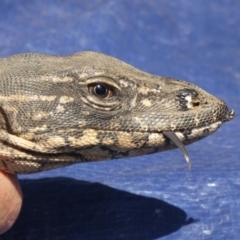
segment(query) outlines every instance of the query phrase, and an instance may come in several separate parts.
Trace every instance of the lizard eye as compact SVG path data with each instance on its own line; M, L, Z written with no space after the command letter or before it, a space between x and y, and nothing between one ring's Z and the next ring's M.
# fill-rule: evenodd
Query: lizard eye
M107 84L103 83L93 83L88 86L88 88L89 92L96 96L96 97L104 99L113 97L115 94L114 88L111 86Z

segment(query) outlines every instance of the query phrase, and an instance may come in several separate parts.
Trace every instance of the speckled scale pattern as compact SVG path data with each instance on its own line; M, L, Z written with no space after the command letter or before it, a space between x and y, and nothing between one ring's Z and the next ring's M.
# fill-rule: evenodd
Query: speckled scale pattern
M0 59L0 169L12 173L31 173L64 166L78 162L95 161L147 154L172 149L176 146L164 135L164 131L173 131L184 144L189 144L202 138L216 131L224 121L230 120L226 104L221 100L209 94L200 88L190 83L165 77L150 75L112 57L94 52L83 52L67 56L57 56L42 54L27 53ZM107 91L112 91L110 97L102 98L93 93L90 86L96 84L101 84L107 87Z

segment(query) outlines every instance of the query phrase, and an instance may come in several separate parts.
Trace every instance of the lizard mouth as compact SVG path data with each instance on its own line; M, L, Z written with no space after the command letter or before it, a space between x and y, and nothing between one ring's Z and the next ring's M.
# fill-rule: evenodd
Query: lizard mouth
M190 169L191 167L191 161L188 153L183 143L179 138L174 131L164 131L163 134L173 142L180 150L183 154L187 163L188 168ZM232 120L234 118L235 112L236 111L232 110L228 112L222 121L222 123Z

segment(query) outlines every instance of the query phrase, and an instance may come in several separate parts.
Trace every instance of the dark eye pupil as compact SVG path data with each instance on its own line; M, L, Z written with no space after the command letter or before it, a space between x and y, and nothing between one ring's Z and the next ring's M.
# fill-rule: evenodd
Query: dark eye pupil
M96 94L97 95L101 97L104 97L107 93L107 89L104 85L100 84L97 84L94 89L94 90Z

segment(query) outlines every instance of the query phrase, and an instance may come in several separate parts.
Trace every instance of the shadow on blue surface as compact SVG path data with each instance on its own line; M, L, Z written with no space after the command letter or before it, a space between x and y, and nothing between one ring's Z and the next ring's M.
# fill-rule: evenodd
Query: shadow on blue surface
M119 190L97 183L91 183L68 178L46 178L37 180L21 180L24 196L25 196L23 208L19 218L13 228L8 232L0 237L3 239L95 239L144 239L155 239L173 233L183 226L194 222L193 218L187 219L186 213L181 209L177 207L160 200L146 197ZM33 195L33 189L38 189L37 194Z

